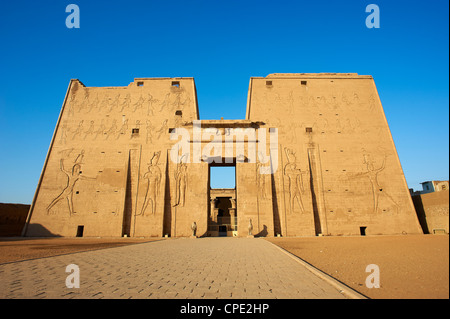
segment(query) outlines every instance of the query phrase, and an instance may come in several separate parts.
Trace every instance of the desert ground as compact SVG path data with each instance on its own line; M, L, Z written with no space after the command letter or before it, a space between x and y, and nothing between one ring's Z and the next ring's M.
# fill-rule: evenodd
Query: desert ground
M149 238L145 239L125 238L63 238L59 237L51 238L37 238L15 237L9 237L7 238L0 238L0 264L17 261L48 257L79 252L93 250L109 248L158 240L162 240L162 238Z
M272 238L268 240L286 250L357 291L372 299L449 299L449 235L401 235L397 236L336 237L284 238ZM366 267L371 264L379 265L380 275L380 288L367 288L365 284L366 279L371 273L366 273Z
M265 239L288 251L350 287L370 298L377 299L449 299L449 239L447 235L404 235L398 236L335 237L272 238ZM141 239L129 238L16 238L0 238L0 264L22 260L41 258L90 250L101 249L141 243L156 240L167 240L160 238ZM370 273L366 273L366 267L369 263L379 265L381 287L368 289L365 285L365 280Z

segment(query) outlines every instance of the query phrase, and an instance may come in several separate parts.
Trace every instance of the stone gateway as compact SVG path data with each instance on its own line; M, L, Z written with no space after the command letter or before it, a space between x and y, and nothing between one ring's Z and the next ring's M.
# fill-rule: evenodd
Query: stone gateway
M255 236L323 236L422 233L402 169L373 78L356 74L321 73L317 74L271 74L265 77L252 77L249 84L246 118L242 120L200 120L194 78L138 78L125 87L87 87L78 80L71 79L23 232L23 236L57 236L148 237L233 236L246 237L250 233ZM236 187L232 189L211 189L210 184L210 168L217 166L234 166Z

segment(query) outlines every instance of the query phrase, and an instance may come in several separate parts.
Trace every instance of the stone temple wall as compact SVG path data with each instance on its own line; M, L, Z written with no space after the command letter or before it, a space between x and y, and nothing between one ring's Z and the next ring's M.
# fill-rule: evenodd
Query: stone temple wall
M183 237L192 235L191 224L197 222L197 236L207 236L211 212L209 180L209 164L222 165L227 155L232 160L225 164L236 166L236 209L238 236L247 236L250 218L253 226L252 233L258 236L298 236L421 233L420 227L377 91L372 77L353 74L272 74L264 78L250 78L246 120L200 121L194 78L150 78L136 79L126 87L87 87L77 80L71 80L23 233L27 236L106 236L157 237L162 236ZM257 130L257 136L247 135L244 140L231 139L231 154L225 145L234 129ZM261 167L271 168L274 174L261 174ZM258 129L268 132L264 137ZM197 125L203 129L199 135Z

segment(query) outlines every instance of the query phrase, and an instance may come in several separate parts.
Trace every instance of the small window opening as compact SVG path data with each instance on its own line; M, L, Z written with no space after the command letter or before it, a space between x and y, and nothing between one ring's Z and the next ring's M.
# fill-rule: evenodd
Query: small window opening
M172 81L172 87L176 87L179 88L180 86L180 82L178 81Z
M175 113L175 115L180 116L182 116L182 111L181 110L177 110Z
M266 81L266 86L272 86L273 85L272 81Z
M169 128L169 133L171 133L175 132L175 128Z
M76 237L83 237L84 229L84 225L79 225L77 228L77 232Z
M306 127L306 133L312 133L313 129L310 127Z
M133 128L132 130L132 134L139 134L139 128Z
M137 82L137 86L140 87L144 86L144 82Z
M301 81L301 85L304 86L308 85L307 84L307 81Z

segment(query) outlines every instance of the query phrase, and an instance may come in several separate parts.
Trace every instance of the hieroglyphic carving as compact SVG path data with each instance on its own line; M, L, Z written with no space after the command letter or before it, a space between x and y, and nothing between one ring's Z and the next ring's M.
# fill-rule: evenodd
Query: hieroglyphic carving
M175 204L172 206L180 206L184 207L185 203L185 198L187 186L187 166L185 162L183 162L183 160L186 156L187 155L183 155L177 165L177 168L175 172L175 188L176 192L175 197Z
M90 121L90 125L87 131L83 133L86 135L84 135L84 139L86 139L87 136L90 135L94 134L94 122L93 120Z
M147 100L147 115L154 115L153 110L153 103L155 103L159 101L159 100L153 98L153 97L149 92Z
M122 135L125 135L127 133L128 129L128 119L125 119L123 122L122 126L121 127L118 132L116 139L120 139L118 138Z
M61 127L60 139L60 143L62 144L66 144L67 139L67 135L69 131L68 127L66 122L64 122Z
M259 161L257 163L256 173L257 175L257 186L260 198L265 199L267 199L269 195L268 186L266 186L270 183L266 180L271 176L268 174L262 174L263 169L261 168L267 166L265 165L261 162L263 158L263 154L259 152L258 157Z
M128 109L131 102L131 97L129 92L125 97L123 101L122 102L121 108L120 112L124 112L122 111L126 108Z
M76 136L81 136L81 134L83 131L83 122L85 121L81 120L78 125L72 136L72 139L75 139Z
M105 137L106 141L108 139L110 135L115 135L117 130L117 120L114 119L112 124L110 128L105 132L106 134L106 139Z
M143 179L147 179L147 184L146 193L144 201L140 215L145 216L145 212L150 202L151 202L151 214L154 215L156 211L156 207L157 197L160 193L161 175L161 169L157 166L159 160L161 151L152 154L153 156L148 164L148 171L143 175Z
M164 111L163 110L163 109L167 109L168 105L169 105L170 93L167 93L164 98L165 99L161 102L160 107L159 113L160 112Z
M68 111L68 116L73 116L74 114L75 107L76 103L76 95L77 94L73 93L70 95Z
M142 96L141 94L139 98L136 102L135 102L133 106L134 106L133 112L136 112L136 110L142 108L145 101L145 100Z
M85 88L84 89L84 96L79 108L78 111L80 111L85 108L88 107L89 103L89 99L90 95L89 89Z
M120 94L117 94L114 99L110 104L110 106L108 110L110 112L114 109L119 107L120 101Z
M157 139L160 139L161 135L168 130L168 125L167 127L168 120L166 120L168 119L164 120L160 128L156 131L157 135Z
M87 104L88 106L88 108L87 113L91 112L93 108L97 107L99 104L98 92L96 95L96 98L91 102Z
M285 151L288 163L284 166L284 175L288 176L289 184L289 193L290 201L289 199L290 207L290 213L295 212L295 201L303 214L304 208L302 200L302 194L304 190L303 187L303 183L302 172L300 168L297 168L298 164L296 161L295 153L291 149L285 148Z
M94 135L94 140L96 140L99 135L103 135L106 129L105 124L104 126L104 121L102 118L101 123L98 129L94 132L95 136Z
M149 144L147 143L152 143L152 132L153 128L151 124L150 120L147 119L146 122L146 143Z

